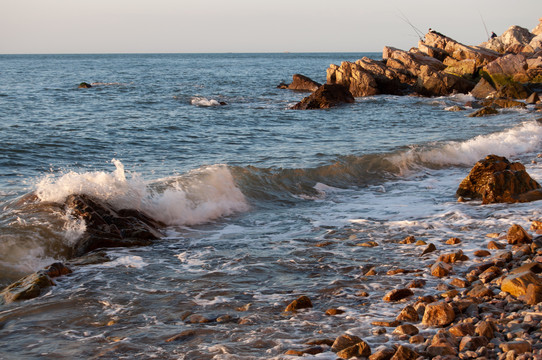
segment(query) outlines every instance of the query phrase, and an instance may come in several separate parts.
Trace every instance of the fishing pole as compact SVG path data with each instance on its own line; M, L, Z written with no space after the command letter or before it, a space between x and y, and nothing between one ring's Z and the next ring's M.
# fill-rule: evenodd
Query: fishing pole
M411 28L415 31L417 36L418 36L420 41L424 41L423 40L424 33L414 26L406 16L399 10L398 9L399 13L403 16L397 16L409 25L411 26Z
M479 10L478 12L479 14L485 29L488 40L488 41L490 40L490 36L486 25L481 13L480 12Z

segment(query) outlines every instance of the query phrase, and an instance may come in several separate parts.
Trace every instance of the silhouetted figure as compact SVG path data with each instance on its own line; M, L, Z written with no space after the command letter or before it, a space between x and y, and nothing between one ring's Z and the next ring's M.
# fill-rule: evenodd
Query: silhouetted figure
M493 31L491 34L491 39L498 37L497 36Z

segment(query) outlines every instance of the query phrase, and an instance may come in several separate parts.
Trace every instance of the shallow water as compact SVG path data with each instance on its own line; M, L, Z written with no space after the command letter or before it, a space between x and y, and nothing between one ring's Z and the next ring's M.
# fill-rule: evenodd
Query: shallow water
M396 243L409 234L447 250L455 248L442 243L452 236L463 239L462 249L468 253L488 242L487 233L503 233L513 222L526 226L540 215L538 203L482 206L478 203L457 203L454 195L458 185L476 161L493 152L524 163L534 179L542 179L542 167L535 163L542 136L535 114L527 110L507 110L494 117L468 118L471 109L452 113L445 109L472 99L466 95L437 98L378 96L359 99L353 104L326 111L294 111L287 108L307 94L275 88L282 81L288 82L292 74L301 73L324 83L327 65L379 54L178 54L172 55L58 55L0 56L1 153L0 172L0 283L5 285L54 261L64 261L86 225L55 206L71 193L84 193L99 197L120 207L138 208L167 224L165 237L150 247L106 250L111 262L73 267L74 273L63 277L40 298L0 307L0 358L108 358L241 359L282 358L285 350L303 348L303 342L312 338L333 338L347 331L364 338L374 349L393 335L373 336L370 321L395 314L402 304L382 304L382 296L392 288L401 287L422 274L415 272L404 275L363 277L372 266L381 274L392 268L421 269L434 258L420 258L421 247ZM315 308L295 315L283 313L286 304L302 294L310 296ZM323 315L329 307L339 307L347 312L334 318ZM220 321L191 324L189 313ZM81 80L96 84L91 89L77 89ZM427 295L434 280L427 278L428 286L415 292ZM172 342L166 340L187 330L192 331ZM335 359L329 350L315 358ZM377 241L377 247L359 246L366 241ZM360 289L369 292L368 298L355 295Z

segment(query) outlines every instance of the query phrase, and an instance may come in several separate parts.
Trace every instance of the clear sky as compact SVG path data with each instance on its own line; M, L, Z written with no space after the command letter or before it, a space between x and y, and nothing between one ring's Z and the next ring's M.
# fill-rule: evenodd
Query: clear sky
M55 0L0 0L0 54L24 53L76 53L219 52L303 52L380 51L386 45L406 50L418 44L415 30L401 18L405 17L424 34L430 27L465 44L477 45L487 39L484 21L489 32L494 31L499 35L514 24L533 30L542 14L542 0L455 0L451 1L433 0L337 0L331 1L313 0Z

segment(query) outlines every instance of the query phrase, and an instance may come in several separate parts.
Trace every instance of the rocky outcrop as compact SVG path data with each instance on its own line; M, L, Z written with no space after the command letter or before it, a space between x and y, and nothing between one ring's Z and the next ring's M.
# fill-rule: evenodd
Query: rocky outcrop
M326 109L346 103L353 103L355 99L347 88L338 84L324 84L313 93L291 108L296 110L319 109Z
M507 53L532 52L532 49L526 48L535 35L528 30L519 26L512 26L500 36L491 39L487 42L481 44L482 47L501 53Z
M75 246L73 252L73 256L80 256L98 248L121 247L148 245L163 236L159 230L164 225L152 219L140 211L133 209L116 209L106 202L95 199L85 195L70 195L65 202L64 208L73 215L86 221L86 231Z
M494 155L489 155L484 159L477 162L468 175L461 183L456 193L456 197L475 199L481 199L483 204L505 202L509 203L530 201L542 199L542 195L541 186L534 180L529 175L522 164L517 162L511 164L506 158Z
M15 301L32 299L38 297L43 291L45 289L51 286L55 285L52 279L72 272L70 269L61 263L55 263L42 270L31 274L10 285L0 292L0 304L8 304Z
M290 83L287 87L287 89L298 91L302 91L313 92L317 90L317 89L322 85L305 76L300 74L294 74L293 76L292 83Z

